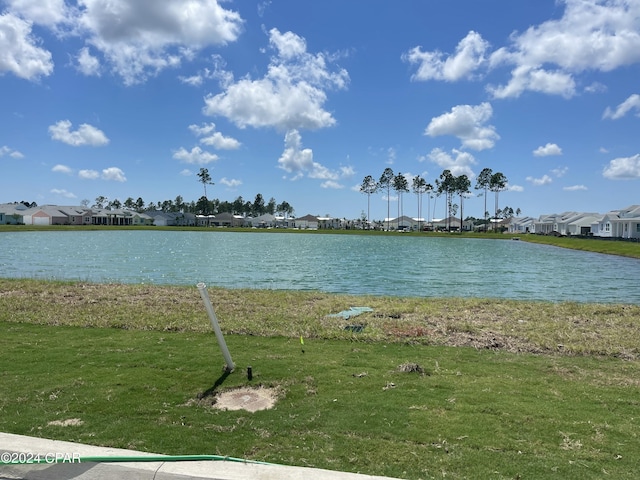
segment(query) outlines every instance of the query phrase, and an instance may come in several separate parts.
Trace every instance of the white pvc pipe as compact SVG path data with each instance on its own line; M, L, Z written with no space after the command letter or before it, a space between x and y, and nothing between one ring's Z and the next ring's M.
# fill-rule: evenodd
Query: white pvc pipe
M231 372L235 367L235 366L232 360L221 330L215 313L207 292L206 284L201 282L197 284L197 287L203 300L205 307L207 311L219 345L222 351L226 364L226 371Z

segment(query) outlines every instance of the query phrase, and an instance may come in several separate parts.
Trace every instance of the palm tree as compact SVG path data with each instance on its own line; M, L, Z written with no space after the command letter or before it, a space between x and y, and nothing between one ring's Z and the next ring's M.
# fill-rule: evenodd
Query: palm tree
M449 169L445 169L440 176L439 179L436 179L437 191L437 195L445 194L446 202L446 211L448 222L447 229L450 230L450 216L452 196L455 190L455 178Z
M368 204L367 213L367 229L370 225L370 198L371 194L376 193L378 187L377 183L371 175L368 175L364 178L359 191L367 195Z
M508 181L505 175L501 172L497 172L492 175L489 186L489 190L495 193L495 200L494 211L495 213L494 218L497 219L497 215L499 202L499 192L505 189ZM495 229L495 223L494 225L494 231Z
M408 187L408 183L406 177L399 172L394 178L392 183L394 189L398 194L398 214L399 220L403 215L402 194L409 191ZM398 228L400 226L398 222Z
M209 225L208 210L209 204L207 196L206 185L214 185L208 171L208 169L204 168L200 168L200 170L197 174L200 183L202 183L204 188L204 200L205 198L204 207L204 213L207 217L207 225Z
M487 230L487 201L487 192L490 186L492 174L494 174L490 168L484 168L477 177L476 182L475 189L484 189L484 207L485 233Z
M394 177L393 171L390 167L386 167L378 182L378 188L387 189L387 201L388 205L387 218L387 232L389 229L390 205L390 192L392 185Z
M414 177L412 183L412 191L417 195L418 203L418 211L419 231L422 231L422 196L426 191L427 184L425 179L418 175L418 176Z
M469 189L471 184L471 183L467 175L463 174L455 178L455 191L459 194L460 198L460 230L462 233L463 227L463 204L464 196L470 193Z

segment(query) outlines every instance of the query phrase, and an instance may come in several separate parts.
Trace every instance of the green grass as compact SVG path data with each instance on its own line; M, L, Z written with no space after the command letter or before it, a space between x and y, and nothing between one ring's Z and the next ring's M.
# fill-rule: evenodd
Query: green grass
M7 361L0 377L0 429L8 432L169 454L216 454L271 462L408 478L601 478L606 473L612 478L630 478L637 467L637 448L640 429L638 390L639 364L612 358L567 357L504 353L464 348L325 340L306 340L303 353L298 339L229 335L226 340L238 369L226 378L222 377L222 359L214 337L211 333L140 331L102 328L58 327L2 322L0 347ZM216 410L201 398L206 393L250 384L280 387L282 394L274 409L254 413ZM425 369L425 374L400 372L397 366L413 361ZM62 427L49 424L54 420L81 419L82 425ZM251 364L255 379L248 381L243 369Z
M223 359L196 288L119 285L0 279L0 431L166 454L208 454L405 478L636 478L640 426L640 306L460 299L426 299L346 296L304 292L209 289L237 370L227 376L222 374ZM253 413L214 409L216 393L248 384L277 387L281 395L274 408ZM370 306L375 310L347 321L326 315L357 305ZM404 373L399 367L410 362L419 365L425 373ZM366 325L361 334L344 330L349 323ZM79 419L80 425L60 426L50 422ZM246 367L252 366L254 380L247 380Z

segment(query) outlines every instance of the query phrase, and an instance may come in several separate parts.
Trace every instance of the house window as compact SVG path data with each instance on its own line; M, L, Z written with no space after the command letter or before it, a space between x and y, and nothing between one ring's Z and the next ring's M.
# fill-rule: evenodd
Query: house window
M604 230L606 231L604 232L610 232L610 223L606 223L605 226Z
M636 226L636 233L640 233L640 223L637 223Z

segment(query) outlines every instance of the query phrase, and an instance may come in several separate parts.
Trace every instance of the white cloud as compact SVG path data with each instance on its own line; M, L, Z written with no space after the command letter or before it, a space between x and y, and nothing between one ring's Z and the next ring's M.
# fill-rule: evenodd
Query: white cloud
M300 178L304 172L314 170L313 154L312 150L307 148L303 149L300 135L297 130L290 130L285 136L285 149L278 161L279 167L289 173L295 173L293 180Z
M66 198L76 198L76 195L64 189L52 189L50 192L57 195L60 195Z
M565 166L563 167L558 167L550 171L558 178L562 177L568 172L569 168Z
M164 0L160 2L153 0L84 0L77 13L76 30L86 35L88 44L101 53L105 60L127 85L143 82L163 69L179 66L182 61L192 59L195 52L205 47L225 45L236 40L242 30L243 20L237 12L223 8L217 0Z
M474 157L470 153L454 149L453 149L451 154L435 147L427 156L430 161L436 164L443 169L449 169L454 176L466 175L472 180L475 176L470 166L477 163Z
M242 185L242 181L235 179L228 179L224 176L220 181L221 184L226 186L230 188L235 188L241 185Z
M547 143L546 145L538 147L537 149L533 151L533 155L539 157L559 155L562 155L562 150L557 144L553 143Z
M109 140L102 131L88 124L81 124L77 131L70 131L72 124L69 120L62 120L53 125L49 126L49 131L51 138L73 146L83 146L87 145L94 146L102 146L108 144Z
M52 168L52 172L61 173L69 175L73 174L73 169L67 166L61 164L57 164Z
M19 159L24 158L24 156L21 152L12 149L7 146L4 146L0 147L0 157L6 156L5 155L15 159Z
M535 178L530 176L526 177L526 180L530 182L535 186L540 186L549 184L553 182L552 178L546 174L542 176L544 177L539 178Z
M636 110L636 116L640 116L640 95L636 94L631 94L625 101L618 105L614 112L608 106L603 114L603 118L608 119L619 119L623 117L632 110Z
M454 54L447 57L438 51L424 52L417 46L402 58L419 65L418 70L413 76L413 80L440 80L453 81L469 77L478 72L499 71L504 67L511 68L510 78L501 85L488 85L487 90L496 98L518 97L526 91L531 91L570 98L576 94L578 86L577 76L590 71L607 72L640 62L640 3L636 0L558 0L558 5L563 6L562 16L530 27L525 32L515 32L511 35L509 44L488 54L488 44L477 32L470 32L459 44ZM601 91L601 86L592 84L584 89L589 92Z
M462 147L479 151L493 147L496 140L500 138L493 125L485 125L490 119L493 113L491 105L486 102L476 106L466 105L459 105L452 108L451 111L440 116L432 118L424 133L432 137L444 135L453 135L459 138L462 142Z
M575 185L571 186L563 187L563 190L568 191L585 191L589 189L586 186L582 185Z
M237 149L242 145L239 141L231 137L225 137L219 132L215 132L215 124L210 123L200 126L194 125L190 125L189 128L196 136L201 137L199 142L205 145L212 146L217 149L223 149L228 150Z
M83 169L78 172L78 177L82 179L89 180L94 180L101 179L107 181L127 182L124 172L120 168L116 167L110 167L105 169L100 172L93 170Z
M522 192L524 191L524 187L519 185L512 185L508 184L507 186L507 190L511 192Z
M422 81L429 80L436 80L455 81L469 77L486 62L485 53L490 45L477 33L471 30L465 38L460 41L456 48L455 54L443 59L444 54L439 51L424 52L419 46L402 55L402 59L412 64L418 64L417 72L412 75L412 80Z
M79 178L83 179L92 180L98 179L100 177L100 173L98 171L92 170L83 169L78 172L78 174Z
M321 188L328 189L343 189L345 185L343 185L338 182L332 180L328 180L320 184Z
M640 154L637 154L631 157L612 159L607 166L603 170L603 177L614 180L627 179L640 179Z
M236 82L227 84L224 92L216 95L210 94L205 99L204 114L213 116L222 115L241 128L250 127L273 127L281 131L303 129L317 129L331 126L336 123L332 115L323 108L327 98L326 90L334 88L345 88L349 80L347 72L342 69L332 72L328 69L326 56L321 53L314 55L307 52L305 39L290 32L282 34L276 28L269 31L271 47L277 51L277 56L272 58L266 75L262 79L253 80L247 76Z
M101 177L103 180L123 182L126 182L126 178L123 171L119 168L115 167L108 167L110 168L103 169Z
M296 180L302 177L306 174L308 178L325 180L323 188L327 188L327 186L332 184L326 182L336 182L342 177L349 177L352 173L352 169L348 168L342 168L338 171L332 170L313 160L313 153L311 149L302 147L301 134L296 130L289 130L285 136L285 149L278 161L278 167L293 175L290 180ZM339 188L334 186L329 188Z
M178 173L182 176L192 176L193 174L194 173L190 170L188 169L184 169Z
M91 54L88 47L83 47L79 52L76 58L77 65L76 68L83 74L87 76L101 76L101 69L100 60L96 57Z
M9 10L37 24L49 27L54 27L58 24L67 22L72 14L69 7L66 5L64 0L6 0Z
M220 158L217 155L203 150L200 147L196 146L189 151L182 147L173 154L173 158L188 164L205 165L216 161Z
M10 72L20 78L31 80L36 80L43 76L48 76L53 72L54 66L51 53L39 47L37 39L32 36L32 22L23 19L9 12L3 12L0 16L0 76L5 72Z

